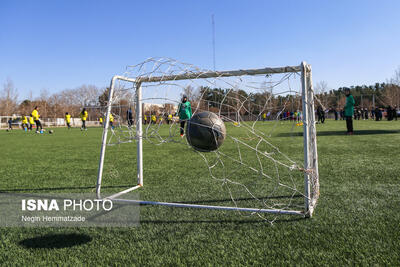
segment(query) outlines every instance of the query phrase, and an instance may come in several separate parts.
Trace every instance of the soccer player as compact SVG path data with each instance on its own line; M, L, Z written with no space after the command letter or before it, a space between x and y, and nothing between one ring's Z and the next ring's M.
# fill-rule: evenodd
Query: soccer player
M325 115L322 107L320 106L318 106L317 109L318 123L321 122L319 123L324 123L325 119Z
M8 121L8 129L6 130L12 130L12 121L11 117Z
M109 115L109 125L110 125L113 130L114 128L113 124L114 118L112 114L111 112Z
M365 108L364 111L364 119L367 120L369 119L369 112L367 108Z
M344 114L346 118L347 133L348 135L352 135L353 133L353 117L355 100L354 99L350 92L350 89L345 89L346 101L346 103L344 109Z
M267 114L264 112L263 111L262 117L263 121L266 121Z
M157 124L156 123L157 119L155 115L152 115L151 118L151 123Z
M100 125L103 125L103 118L101 117L100 116L99 121Z
M182 100L178 107L178 113L180 121L180 136L182 137L184 136L184 132L185 122L191 118L192 116L192 112L191 105L186 95L183 95Z
M146 126L147 122L147 117L148 116L144 115L144 123Z
M65 119L68 129L68 131L71 127L70 122L71 124L71 116L67 111L65 114Z
M130 107L127 111L127 117L128 127L131 127L133 124L133 116L131 108Z
M80 116L82 123L81 130L87 130L86 126L86 122L88 115L88 113L84 107L80 114Z
M297 113L297 117L299 123L302 119L302 116L301 111L298 110Z
M23 130L26 132L27 132L28 128L28 120L26 116L24 114L21 118L22 125L21 125Z
M170 124L172 121L172 114L168 114L167 120L167 124Z
M36 125L36 133L43 133L43 129L41 123L39 119L40 116L38 111L38 107L36 105L34 109L31 114L31 115L33 118ZM40 127L40 132L39 130Z
M32 129L34 122L34 121L32 114L29 118L29 131L32 131Z

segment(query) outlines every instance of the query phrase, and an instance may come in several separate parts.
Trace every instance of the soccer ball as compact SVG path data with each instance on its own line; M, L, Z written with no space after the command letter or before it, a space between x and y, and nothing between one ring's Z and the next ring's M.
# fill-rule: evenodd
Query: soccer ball
M53 134L55 132L53 130L49 130L49 134Z
M226 135L226 130L224 122L214 113L205 111L207 112L196 113L188 122L186 129L186 137L189 144L196 150L203 152L208 152L213 151L217 149L222 145Z

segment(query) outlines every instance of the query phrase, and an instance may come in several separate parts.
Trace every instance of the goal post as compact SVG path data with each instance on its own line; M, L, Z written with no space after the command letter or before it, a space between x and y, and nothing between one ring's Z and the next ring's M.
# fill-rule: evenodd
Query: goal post
M319 184L318 161L316 135L314 101L314 96L311 73L311 66L304 61L298 66L288 66L284 67L240 70L226 71L189 71L176 74L172 72L167 72L162 75L155 75L149 74L142 76L132 77L115 75L111 80L107 104L105 112L105 121L103 130L96 189L97 198L101 199L104 198L119 202L125 202L146 205L158 205L176 207L195 208L225 210L233 210L246 212L259 213L290 214L311 217L315 208L319 194ZM301 88L303 135L304 163L304 168L299 168L304 174L304 209L297 210L273 208L261 208L230 206L221 206L185 203L121 199L120 196L144 186L143 159L143 118L144 114L143 107L142 84L177 82L175 81L233 77L280 74L286 73L301 73ZM135 118L136 123L134 140L137 146L137 182L135 186L126 189L122 191L105 197L101 192L105 156L107 147L108 134L110 130L110 116L115 95L116 86L118 81L123 81L131 84L135 94Z
M303 136L304 140L303 144L304 148L304 164L306 171L304 172L305 182L305 212L306 216L312 216L315 205L316 207L316 202L319 196L319 183L318 162L315 121L314 98L314 94L311 73L311 66L302 61L301 65L302 71L302 88L303 122Z

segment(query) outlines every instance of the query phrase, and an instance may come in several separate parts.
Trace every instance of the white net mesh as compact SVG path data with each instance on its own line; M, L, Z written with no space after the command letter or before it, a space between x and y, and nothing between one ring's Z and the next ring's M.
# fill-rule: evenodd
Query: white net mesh
M301 71L297 70L274 74L245 75L226 77L225 72L218 73L209 79L210 71L201 69L169 59L155 59L151 58L140 64L128 67L123 76L140 80L142 88L143 137L146 141L143 154L145 162L144 179L152 184L153 177L146 178L149 173L153 173L154 165L148 163L166 164L168 171L156 174L159 178L158 184L149 190L155 190L149 196L157 196L159 201L166 201L217 205L286 211L291 210L304 210L305 189L304 173L310 174L310 194L308 199L315 204L319 194L317 161L310 165L315 169L304 168L303 139L303 114L301 88ZM116 147L114 151L107 152L109 163L104 173L104 182L111 184L121 182L117 176L127 176L127 173L135 173L134 155L135 151L129 145L135 146L137 121L136 112L136 84L118 79L111 102L112 125L107 144ZM211 152L200 152L194 149L188 144L187 139L180 136L182 123L177 110L184 94L190 102L193 114L204 112L215 114L225 123L226 135L222 145L218 149ZM157 192L159 183L176 192L169 194ZM253 213L271 222L277 217L257 213ZM314 126L314 114L311 113L306 123ZM129 153L133 158L126 158L127 163L120 157L124 153ZM166 156L164 163L157 158L158 153ZM315 141L315 132L311 132L311 142ZM199 156L206 164L199 164ZM180 178L176 179L167 179L172 175ZM316 157L316 150L309 153ZM186 137L190 137L191 133L186 132ZM316 149L316 145L309 148ZM312 100L307 105L312 105Z

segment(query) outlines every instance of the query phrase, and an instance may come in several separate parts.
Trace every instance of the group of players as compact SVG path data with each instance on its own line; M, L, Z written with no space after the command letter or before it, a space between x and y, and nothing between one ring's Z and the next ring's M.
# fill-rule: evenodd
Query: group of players
M24 131L33 131L33 125L36 125L36 133L40 133L43 134L43 128L40 119L39 109L36 105L29 117L25 116L26 115L21 116L21 126ZM188 100L187 96L184 95L181 102L178 107L178 112L180 123L180 133L182 137L184 134L184 130L185 122L192 117L192 111L190 102ZM80 113L80 118L82 123L81 128L82 132L87 130L86 123L88 117L88 113L85 107ZM162 123L163 119L162 117L158 118L154 115L149 116L151 120L149 122L147 119L147 115L144 115L144 124L150 123L158 123L156 122ZM71 125L72 117L67 111L64 118L68 129L71 129ZM131 126L133 125L133 120L132 111L130 108L127 112L128 125ZM113 123L114 121L114 116L110 112L109 119L109 124L113 130L114 127ZM167 114L166 119L167 124L172 123L173 118L172 114ZM8 130L12 130L12 120L11 117L8 121ZM103 119L101 116L99 119L100 125L103 125Z
M29 117L25 115L21 115L21 126L24 131L32 131L34 124L36 127L36 133L41 133L42 135L44 131L40 120L40 116L38 107L36 105L34 109L31 113ZM87 130L86 123L88 117L88 113L86 109L87 108L83 108L80 114L80 118L82 123L81 128L82 131ZM72 118L70 114L66 111L64 119L65 118L66 125L70 130L71 128L71 122ZM9 131L13 129L12 127L13 121L11 118L8 121L8 129ZM112 128L113 126L113 121L114 119L111 113L110 115L110 124ZM100 118L100 122L102 125L102 118Z
M39 112L38 111L38 107L36 106L29 116L29 119L27 116L23 115L21 118L21 126L24 131L32 131L33 129L33 125L36 125L36 133L43 133L43 128L39 118L40 118ZM12 120L11 117L8 121L8 130L12 130Z
M179 116L180 128L180 136L183 137L184 135L184 129L186 121L190 120L191 116L192 118L192 113L191 104L186 95L183 95L182 98L181 102L178 106L177 115ZM146 114L144 116L144 124L150 124L163 123L165 117L165 119L166 123L169 124L173 122L173 115L171 114L166 114L164 118L161 115L158 119L154 114L149 116L150 120L148 122L148 118Z

